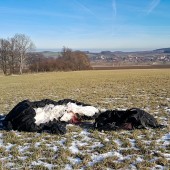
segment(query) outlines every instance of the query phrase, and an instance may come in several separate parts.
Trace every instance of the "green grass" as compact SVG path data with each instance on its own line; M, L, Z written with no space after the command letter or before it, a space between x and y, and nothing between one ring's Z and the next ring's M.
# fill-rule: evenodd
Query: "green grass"
M84 130L87 134L81 134L83 128L76 126L68 126L66 135L60 136L44 133L40 134L34 133L14 132L0 131L2 147L0 145L0 169L46 169L51 166L54 169L63 169L68 165L73 169L106 169L106 167L113 169L132 169L131 164L138 169L150 169L153 167L162 166L167 170L170 163L168 158L164 154L168 154L169 146L161 138L170 131L169 125L170 121L170 117L167 108L170 108L170 69L156 69L154 70L134 70L90 71L64 72L43 73L35 74L27 74L19 76L6 76L0 75L0 114L6 114L19 102L23 100L28 99L32 101L39 100L46 98L57 100L69 98L88 103L101 108L112 109L120 108L125 109L133 107L138 107L144 109L156 117L160 123L164 123L168 125L165 129L160 129L124 131L99 132L88 129ZM77 147L80 152L75 153L70 149L73 145ZM100 156L104 159L95 161L93 157L100 158ZM109 152L113 153L108 156L104 155ZM137 157L140 157L142 161L138 161ZM134 140L134 143L129 141ZM72 160L79 160L78 162Z

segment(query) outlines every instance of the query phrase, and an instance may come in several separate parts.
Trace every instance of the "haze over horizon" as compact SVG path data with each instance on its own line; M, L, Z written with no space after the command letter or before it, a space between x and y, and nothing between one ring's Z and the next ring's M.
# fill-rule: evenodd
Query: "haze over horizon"
M166 0L145 0L141 1L133 0L130 1L120 0L51 0L0 0L0 13L1 25L0 29L1 31L0 38L12 37L16 33L22 33L28 35L36 45L37 49L60 49L64 46L74 49L86 49L119 51L150 50L159 48L170 47L170 14L169 9L170 5L170 1Z

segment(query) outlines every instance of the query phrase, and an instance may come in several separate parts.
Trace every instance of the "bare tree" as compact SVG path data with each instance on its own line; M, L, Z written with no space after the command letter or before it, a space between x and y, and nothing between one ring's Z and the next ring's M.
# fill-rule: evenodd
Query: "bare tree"
M33 52L35 53L30 52L32 53L28 53L26 63L28 67L31 72L36 72L43 71L42 66L41 68L42 63L47 59L43 56L43 54L36 52L38 53Z
M63 48L61 53L61 57L66 60L71 60L72 56L72 50L70 48L64 47Z
M8 41L10 42L9 51L9 60L8 58L9 62L8 60L9 64L9 68L10 74L14 74L15 72L16 67L18 67L18 61L17 50L15 40L14 38L9 38Z
M23 72L23 70L27 54L29 52L34 49L35 46L34 45L30 38L24 34L15 34L15 36L13 38L15 43L16 51L16 52L18 56L19 66L19 71L21 75Z
M0 39L0 64L3 72L6 76L8 74L7 69L8 71L8 66L9 54L10 42L8 40L4 39Z

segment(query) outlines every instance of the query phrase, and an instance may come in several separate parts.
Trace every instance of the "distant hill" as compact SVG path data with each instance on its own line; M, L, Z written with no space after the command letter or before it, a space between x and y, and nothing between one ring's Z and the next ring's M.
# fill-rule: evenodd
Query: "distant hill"
M158 49L154 50L154 51L162 53L170 53L170 48L160 48L162 49Z
M59 52L45 51L39 52L41 54L45 57L50 58L48 57L58 58L59 57L61 53Z

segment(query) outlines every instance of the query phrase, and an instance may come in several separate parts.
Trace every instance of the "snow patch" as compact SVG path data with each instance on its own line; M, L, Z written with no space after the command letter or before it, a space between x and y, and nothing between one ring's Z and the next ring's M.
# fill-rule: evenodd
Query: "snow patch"
M129 140L131 144L132 148L135 148L136 144L136 140L134 139L129 139Z
M72 166L70 164L66 164L65 168L63 169L66 170L72 170Z
M137 163L139 163L143 161L144 160L140 157L137 157L136 160Z
M57 141L57 143L63 146L64 146L64 145L66 141L66 139L62 139L59 141Z
M165 140L170 140L170 133L166 134L160 139Z
M0 133L0 146L3 145L3 141L2 138L3 140L3 135L4 134Z
M165 111L169 113L170 113L170 108L169 107L165 107Z
M23 153L24 152L29 148L31 147L27 146L19 146L18 148L19 152Z
M58 147L57 146L53 146L52 149L52 150L56 152L57 150L58 152Z
M90 135L89 131L88 133L87 130L82 130L80 133L80 135L86 136Z
M8 151L12 150L11 149L14 145L15 144L8 143L6 146L6 150Z
M70 157L67 159L71 162L73 163L71 164L78 164L82 162L82 160L81 159L77 157L75 158Z
M93 146L90 147L93 149L97 147L100 147L98 148L105 146L100 142L94 142Z
M123 144L120 139L117 139L113 141L117 144L118 144L119 147Z
M38 165L42 165L46 167L50 170L54 167L54 165L47 163L43 162L39 160L40 161L34 161L31 163L33 166Z
M75 153L79 153L79 150L75 141L73 143L72 141L72 146L69 147L70 151L75 154Z
M117 152L107 152L107 153L96 155L97 154L92 154L92 157L91 155L92 162L90 162L89 161L88 166L92 166L96 163L104 160L105 158L115 156L119 156L121 158L123 157Z

